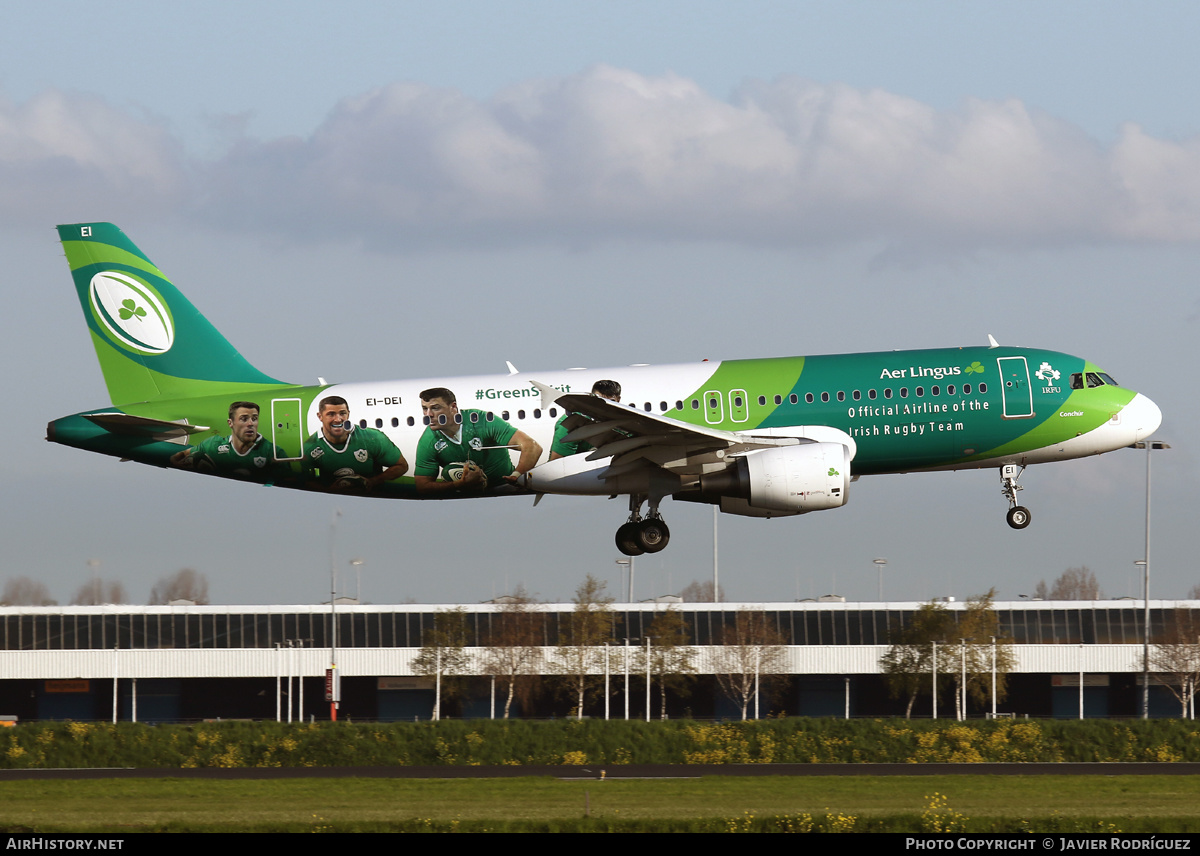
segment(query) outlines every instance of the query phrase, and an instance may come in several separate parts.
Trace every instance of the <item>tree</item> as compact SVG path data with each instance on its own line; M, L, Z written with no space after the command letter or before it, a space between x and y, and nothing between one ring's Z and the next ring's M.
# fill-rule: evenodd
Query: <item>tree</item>
M1187 599L1194 600L1200 600L1200 584L1197 584L1190 589L1187 596Z
M443 696L449 699L458 695L462 688L456 677L467 673L469 660L466 649L470 640L469 616L462 606L450 610L440 611L435 615L433 628L422 635L423 644L411 665L415 674L434 677L436 684L433 720L440 720Z
M660 718L666 720L666 700L668 689L680 695L687 695L696 670L693 662L696 651L690 644L691 638L685 618L678 609L669 608L655 616L646 633L650 637L649 670L652 679L657 675L660 697ZM640 671L646 673L646 651L639 648L641 658Z
M749 704L757 699L762 678L781 674L785 664L785 639L769 621L764 611L737 611L733 623L727 623L723 629L723 643L714 653L714 672L719 688L731 701L740 706L742 719L747 719Z
M717 587L718 598L714 599L714 585L712 581L693 581L680 591L679 596L683 602L693 603L724 602L725 598L723 588Z
M520 586L512 595L504 599L500 612L492 617L492 628L487 640L487 650L484 656L484 671L495 676L506 693L502 718L508 719L514 698L519 698L523 705L528 706L539 684L543 657L544 625L542 614L531 610L532 599Z
M97 577L90 580L79 588L71 601L71 605L87 605L118 604L127 603L126 591L121 583L112 581L107 582Z
M1067 568L1055 581L1053 586L1048 589L1044 580L1039 582L1035 590L1035 596L1044 600L1103 600L1103 593L1093 572L1086 566Z
M920 693L932 693L935 644L939 649L937 674L944 681L947 668L945 660L945 645L956 627L953 614L942 605L932 602L919 607L908 626L896 633L895 640L880 660L880 666L893 698L907 696L906 718L910 718L914 704Z
M151 589L149 605L162 605L181 600L189 601L198 605L205 605L209 603L207 579L205 575L189 568L184 568L171 575L162 577Z
M568 618L564 639L556 650L557 671L564 676L565 685L576 702L575 714L582 719L587 697L599 683L600 676L595 673L602 670L604 659L603 644L611 639L613 617L610 606L614 599L606 594L606 584L589 574L576 591L573 600L575 606Z
M11 578L6 582L3 592L0 596L0 605L11 606L48 606L57 605L56 601L50 598L48 590L43 583L35 581L25 576Z
M1200 680L1200 623L1193 619L1191 609L1179 608L1174 611L1174 619L1163 641L1156 644L1151 648L1150 667L1157 682L1167 687L1181 704L1181 718L1188 718L1189 705L1198 688Z
M962 709L963 673L965 663L966 695L982 706L991 700L991 693L994 655L996 702L1002 701L1007 695L1007 674L1013 669L1014 657L1010 642L999 635L999 619L992 605L996 593L994 587L985 594L969 597L946 651L946 668L951 673L955 687L955 707L958 718L963 719L966 712Z

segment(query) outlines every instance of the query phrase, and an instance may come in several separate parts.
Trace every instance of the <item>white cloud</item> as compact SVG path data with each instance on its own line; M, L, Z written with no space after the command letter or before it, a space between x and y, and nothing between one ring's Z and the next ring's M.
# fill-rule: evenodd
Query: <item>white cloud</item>
M180 145L161 127L113 107L99 98L51 90L42 93L19 105L0 99L0 220L23 223L38 218L61 223L70 219L154 213L181 204L186 183Z
M1020 100L971 100L947 112L897 94L790 78L747 82L730 100L715 99L692 81L673 75L653 77L599 65L574 76L527 81L483 100L417 83L398 83L340 101L311 136L240 141L221 157L190 162L191 198L184 200L180 148L162 129L93 99L50 92L20 107L0 104L0 185L6 210L77 194L92 203L176 205L218 225L302 236L358 236L377 244L584 241L614 237L695 239L778 245L871 241L902 247L1030 246L1112 241L1193 242L1200 240L1200 139L1164 141L1129 125L1112 147L1103 147L1066 122L1028 110Z

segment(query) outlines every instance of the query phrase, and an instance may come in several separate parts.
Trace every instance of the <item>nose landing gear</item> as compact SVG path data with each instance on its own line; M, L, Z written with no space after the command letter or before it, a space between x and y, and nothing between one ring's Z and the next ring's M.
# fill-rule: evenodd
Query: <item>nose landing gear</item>
M641 518L640 509L646 497L638 495L630 495L630 517L617 531L615 540L618 550L625 555L634 556L650 553L656 553L664 549L669 542L670 536L669 528L658 512L658 500L650 500L647 517Z
M1017 504L1016 493L1024 488L1017 482L1026 467L1013 464L1007 464L1000 467L1002 486L1002 493L1009 502L1010 508L1006 516L1007 523L1011 528L1019 530L1027 527L1031 521L1031 513L1027 508Z

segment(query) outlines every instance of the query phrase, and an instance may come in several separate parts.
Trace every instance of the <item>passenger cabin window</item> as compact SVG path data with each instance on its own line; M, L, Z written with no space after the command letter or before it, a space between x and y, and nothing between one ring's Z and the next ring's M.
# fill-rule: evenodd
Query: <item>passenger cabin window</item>
M380 430L383 426L383 422L382 418L376 418L375 423L375 427Z
M891 399L893 394L892 388L885 388L883 393L885 399Z
M812 393L806 393L805 398L806 402L810 404L814 402L814 397Z
M871 400L875 400L877 397L877 391L874 389L869 389L868 392L868 398Z
M412 427L415 425L415 421L414 417L410 416L406 420L408 427ZM426 421L427 424L427 420Z
M367 420L365 419L361 419L359 424L361 428L366 428L367 426Z
M470 415L470 419L473 424L478 423L479 419L479 414L476 412L472 412Z
M761 395L758 398L758 403L761 407L766 405L766 397Z
M789 395L789 403L794 405L798 403L798 396L794 393Z
M774 404L778 405L782 404L782 396L777 393L774 397Z

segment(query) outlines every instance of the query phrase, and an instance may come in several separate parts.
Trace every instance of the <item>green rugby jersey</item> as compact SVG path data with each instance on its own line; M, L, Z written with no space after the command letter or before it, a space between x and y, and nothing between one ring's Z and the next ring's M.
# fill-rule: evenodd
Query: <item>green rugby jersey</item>
M414 476L437 478L442 467L457 462L473 461L483 470L490 486L494 486L515 470L508 449L488 449L482 447L507 445L518 430L507 422L494 416L492 421L487 421L485 412L478 410L462 410L461 435L457 444L445 435L428 427L422 435L417 447Z
M551 446L551 452L565 457L582 452L590 451L594 449L592 445L585 441L568 442L564 439L571 429L563 424L573 413L567 412L560 417L556 425Z
M329 443L320 430L313 434L304 444L302 468L306 476L313 477L328 483L333 481L338 470L348 469L365 478L369 478L398 463L402 457L401 452L383 432L372 428L355 427L340 448Z
M245 454L237 452L231 437L217 435L207 439L191 449L190 456L201 471L209 468L218 475L262 481L273 481L289 472L288 463L276 460L278 455L275 447L260 434L249 450Z

